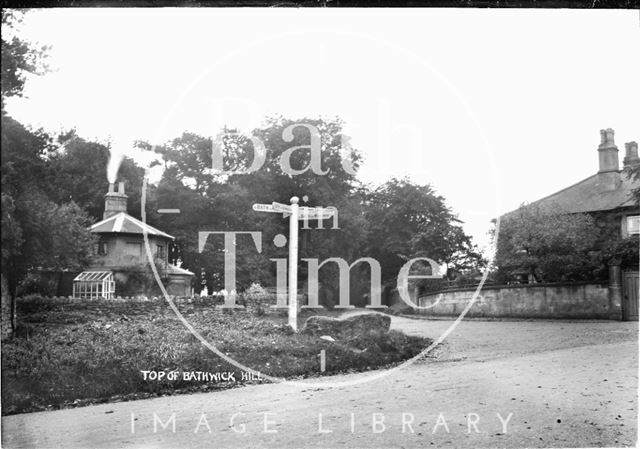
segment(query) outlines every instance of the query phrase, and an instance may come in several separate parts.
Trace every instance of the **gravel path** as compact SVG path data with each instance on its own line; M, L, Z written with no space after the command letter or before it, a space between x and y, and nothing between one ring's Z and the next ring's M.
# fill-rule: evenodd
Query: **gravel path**
M200 447L586 447L635 446L637 439L638 323L595 321L462 321L433 355L438 357L419 362L375 381L338 388L333 383L360 379L365 373L322 378L323 385L311 387L286 384L259 385L213 393L178 396L11 416L2 418L3 447L181 448ZM425 320L393 317L392 327L413 334L436 338L453 323L448 320Z

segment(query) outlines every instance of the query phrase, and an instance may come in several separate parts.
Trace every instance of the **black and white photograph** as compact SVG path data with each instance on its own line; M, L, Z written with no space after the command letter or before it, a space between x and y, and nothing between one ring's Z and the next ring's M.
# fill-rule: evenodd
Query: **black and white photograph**
M1 448L585 448L638 447L638 330L640 207L640 10L633 4L543 5L459 5L351 4L330 0L307 4L222 5L73 4L42 8L16 4L2 8L1 225Z

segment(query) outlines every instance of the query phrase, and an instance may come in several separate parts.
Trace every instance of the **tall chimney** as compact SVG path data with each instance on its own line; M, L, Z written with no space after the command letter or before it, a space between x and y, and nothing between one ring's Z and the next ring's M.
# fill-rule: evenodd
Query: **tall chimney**
M638 144L634 141L631 142L625 143L625 148L626 152L625 156L623 160L623 165L624 169L629 168L636 166L640 164L640 159L638 155Z
M614 130L610 128L600 131L601 135L601 142L598 148L599 156L599 173L616 172L619 170L618 149L614 142Z
M120 182L118 187L118 191L115 191L115 185L112 183L109 184L109 188L107 193L105 196L105 207L103 217L103 219L106 219L121 212L127 212L127 196L125 193L124 182Z

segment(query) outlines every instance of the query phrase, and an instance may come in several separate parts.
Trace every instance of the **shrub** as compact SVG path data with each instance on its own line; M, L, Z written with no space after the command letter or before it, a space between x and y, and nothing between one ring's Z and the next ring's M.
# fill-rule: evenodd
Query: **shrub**
M116 295L123 296L136 296L140 295L150 297L163 295L160 289L153 273L147 265L138 265L124 270L120 270L115 274L116 286ZM168 283L168 278L160 278L165 285Z
M255 315L260 316L264 315L269 304L270 294L257 283L252 283L250 287L246 290L242 296L246 307L250 309Z
M33 273L28 273L25 278L20 284L18 288L18 295L31 295L35 294L45 296L52 296L56 294L58 287L58 279L50 275L37 272Z

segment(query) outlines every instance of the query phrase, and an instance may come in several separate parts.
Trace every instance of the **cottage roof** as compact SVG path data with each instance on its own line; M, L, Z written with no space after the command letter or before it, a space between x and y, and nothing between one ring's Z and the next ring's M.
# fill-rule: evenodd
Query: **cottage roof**
M555 206L567 213L582 213L610 211L625 208L638 208L638 203L633 191L640 188L640 180L630 176L630 170L640 163L638 155L638 146L636 142L625 143L626 154L623 161L623 170L619 169L618 149L614 140L614 130L609 128L600 130L601 140L597 150L599 165L599 169L597 173L579 182L530 204L532 206ZM516 211L512 211L502 216L504 218L511 215Z
M162 237L174 240L174 237L159 230L123 212L121 212L94 224L90 227L90 231L94 233L117 233L138 234L142 235L145 231L149 235Z
M557 206L567 213L582 213L604 211L637 206L631 191L640 187L640 182L631 178L625 171L608 173L598 173L561 190L529 204L543 206ZM513 213L513 211L504 215L503 218ZM616 185L612 189L612 183Z

